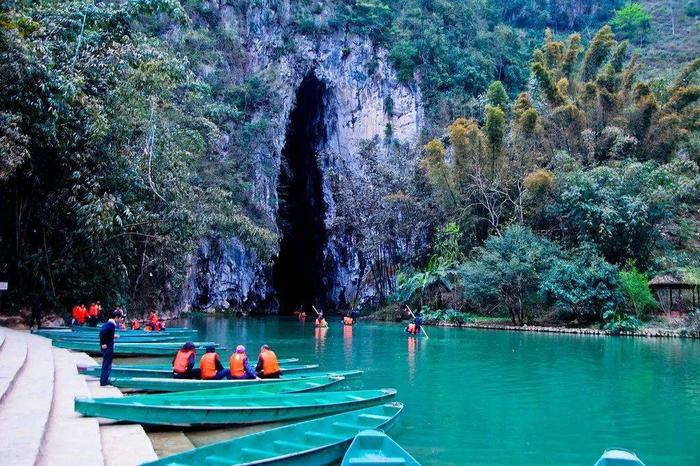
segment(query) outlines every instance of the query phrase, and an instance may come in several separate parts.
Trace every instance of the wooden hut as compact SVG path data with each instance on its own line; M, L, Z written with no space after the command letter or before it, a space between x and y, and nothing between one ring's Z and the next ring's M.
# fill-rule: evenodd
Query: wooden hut
M649 281L649 285L655 294L658 301L662 309L667 313L674 311L685 312L696 309L700 301L700 279L690 274L684 273L669 273L658 275Z

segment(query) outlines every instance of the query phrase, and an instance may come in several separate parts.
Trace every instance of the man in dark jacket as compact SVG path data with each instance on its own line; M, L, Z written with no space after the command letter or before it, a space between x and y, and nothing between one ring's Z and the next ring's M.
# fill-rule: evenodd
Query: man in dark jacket
M113 317L103 324L99 332L100 344L103 359L102 364L100 380L100 385L103 386L110 385L109 380L112 364L114 344L114 339L119 337L116 333L119 323L123 322L124 316L120 310L115 310L113 313Z

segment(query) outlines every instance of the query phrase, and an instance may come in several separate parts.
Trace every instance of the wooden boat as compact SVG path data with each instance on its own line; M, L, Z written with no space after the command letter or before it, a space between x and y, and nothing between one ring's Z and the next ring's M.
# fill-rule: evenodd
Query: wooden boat
M594 466L644 466L644 464L633 451L617 448L615 449L606 449Z
M137 330L125 329L127 330L116 329L121 334L127 334L150 335L154 334L158 335L173 334L192 334L196 335L198 331L194 329L175 327L167 327L166 329L159 331L154 331L148 332L142 329ZM99 332L102 324L95 327L85 326L74 326L70 328L73 333L84 333Z
M75 411L84 415L154 425L219 425L264 423L330 415L351 410L361 409L390 401L396 394L396 389L380 389L378 390L367 390L276 395L243 395L232 397L192 397L149 400L146 396L134 403L127 398L110 399L106 398L75 398Z
M119 343L178 343L182 344L190 340L190 335L176 335L172 336L166 335L150 335L148 334L135 336L124 334L126 335L120 335L118 339ZM58 332L53 332L53 334L38 334L55 341L95 342L99 338L99 334L77 334L66 332L63 335Z
M381 428L385 430L392 426L404 407L401 403L393 402L386 404L296 423L209 445L147 463L143 466L230 465L265 464L286 465L328 464L340 460L354 437L360 430Z
M420 463L416 460L399 445L384 433L378 430L365 430L358 433L345 454L341 466L352 466L393 465L420 466Z
M183 344L177 343L123 343L115 342L114 347L114 356L144 356L148 355L157 356L173 356ZM52 344L56 347L85 352L89 354L101 354L99 341L67 341L53 340ZM194 342L197 351L205 352L207 346L214 346L221 350L226 349L213 342Z
M173 378L172 365L163 365L134 367L130 368L119 365L113 365L109 376L116 377L138 377L161 378ZM319 368L319 364L299 365L295 365L292 364L280 366L280 370L284 374L308 371ZM84 369L79 372L89 376L99 377L101 373L101 366L94 366ZM226 361L221 362L226 366Z
M154 378L136 377L114 378L110 378L110 382L115 386L119 388L127 388L139 390L158 392L171 392L219 388L223 388L243 384L248 384L261 383L270 384L279 383L290 380L295 380L325 376L341 376L347 379L360 376L363 372L359 370L351 371L317 372L295 374L292 376L284 376L278 379L264 379L260 381L252 380L197 380Z

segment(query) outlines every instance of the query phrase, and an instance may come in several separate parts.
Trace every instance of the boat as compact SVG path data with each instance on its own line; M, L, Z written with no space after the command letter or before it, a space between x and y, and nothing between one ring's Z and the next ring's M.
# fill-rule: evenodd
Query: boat
M181 348L182 344L178 343L125 343L115 342L114 347L114 356L173 356ZM85 352L89 354L101 354L99 341L69 341L53 340L52 343L55 347ZM213 342L194 342L196 351L204 352L208 346L215 346L219 350L224 350L226 349Z
M318 393L274 394L241 395L224 397L179 397L149 399L147 394L136 401L125 398L75 398L74 410L83 415L153 425L213 425L252 424L283 421L323 416L364 408L388 402L396 396L396 389L379 389L373 390L339 391Z
M398 444L389 437L384 432L374 429L370 430L365 430L358 433L348 449L342 461L341 466L352 466L393 465L420 466L420 463L416 460Z
M199 332L195 329L183 328L170 327L159 331L146 331L142 329L137 330L125 329L117 329L117 332L121 334L152 335L180 335L182 334L195 335ZM85 326L76 326L71 328L73 333L88 333L99 332L101 328L101 324L95 327Z
M147 334L138 336L126 335L120 335L118 339L118 343L178 343L182 344L190 340L190 335L175 335L171 336L167 335L154 335L152 336ZM52 334L38 334L55 341L95 342L100 337L96 334L76 334L65 332L65 335L61 334L57 331Z
M152 365L146 364L119 364L112 366L112 373L116 369L120 369L151 370L160 370L171 371L172 364L156 364ZM88 372L92 372L96 369L101 369L101 365L93 365L89 366L79 365L77 367L79 373L87 374ZM299 362L299 358L285 358L277 360L280 365L286 364L293 364Z
M296 423L240 437L187 451L144 464L143 466L232 465L255 464L295 465L328 464L340 460L356 434L360 431L368 429L387 429L391 427L403 409L403 405L397 401L381 405Z
M349 371L313 372L296 374L275 379L251 380L207 380L185 379L149 378L143 377L118 377L110 378L110 383L119 388L125 388L156 392L171 392L229 387L241 384L265 383L269 384L278 383L290 380L295 380L325 376L341 376L347 379L357 377L364 372L360 370L351 370Z
M173 378L172 365L162 365L152 366L132 367L128 368L120 365L114 365L111 369L110 376L115 377L139 377L162 378ZM319 368L319 364L299 365L292 364L280 366L280 371L284 374L308 371ZM93 367L81 369L81 373L95 377L99 377L101 373L101 366L91 366Z
M594 466L645 466L635 453L631 451L619 448L615 448L613 449L606 449L602 455L595 464Z

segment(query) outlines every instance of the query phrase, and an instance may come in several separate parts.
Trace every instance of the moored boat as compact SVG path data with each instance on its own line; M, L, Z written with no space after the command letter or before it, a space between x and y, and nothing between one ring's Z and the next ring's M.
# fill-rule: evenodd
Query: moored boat
M119 364L112 366L112 372L116 369L159 370L171 371L172 365L168 364ZM101 366L97 366L93 365L89 366L78 365L77 368L79 373L86 374L97 369L101 369ZM293 364L299 362L299 358L282 358L277 360L279 364Z
M359 432L352 442L343 459L341 466L359 466L384 465L388 464L395 465L418 466L421 464L399 445L383 432L373 429Z
M173 356L182 345L179 343L125 343L115 342L114 347L114 356ZM52 344L56 347L85 352L89 354L100 354L99 341L69 341L53 340ZM207 346L215 346L219 350L226 349L213 342L195 342L195 348L199 351L204 352Z
M189 341L190 337L187 335L152 335L146 334L137 336L125 335L120 335L118 341L120 343L178 343L182 344ZM58 332L54 332L54 334L38 334L55 341L91 342L95 342L99 338L98 334L76 334L65 332L67 334L59 334Z
M378 428L389 429L403 409L403 405L397 401L381 405L296 423L209 445L147 463L143 466L188 465L224 465L263 464L290 465L326 464L340 460L354 437L359 431Z
M142 397L136 401L131 401L127 398L75 398L75 411L83 415L156 425L220 425L265 423L330 415L351 410L361 409L390 401L396 394L396 389L381 389L316 393L246 395L223 397L173 397L169 399Z
M173 378L172 365L142 366L144 367L127 367L116 365L112 367L110 375L113 377L138 377L161 378ZM299 365L290 364L280 366L280 371L284 374L295 373L313 370L318 368L319 364ZM99 377L101 373L101 366L94 366L81 370L82 374Z
M594 466L644 466L644 464L634 452L619 448L613 449L606 449L602 455L595 464Z
M115 387L157 392L170 392L194 390L221 388L243 384L266 383L270 384L293 380L323 376L341 376L347 378L359 377L363 372L359 370L345 371L315 372L294 374L276 379L264 379L259 381L253 380L203 380L181 379L153 378L140 377L110 378L110 381Z

